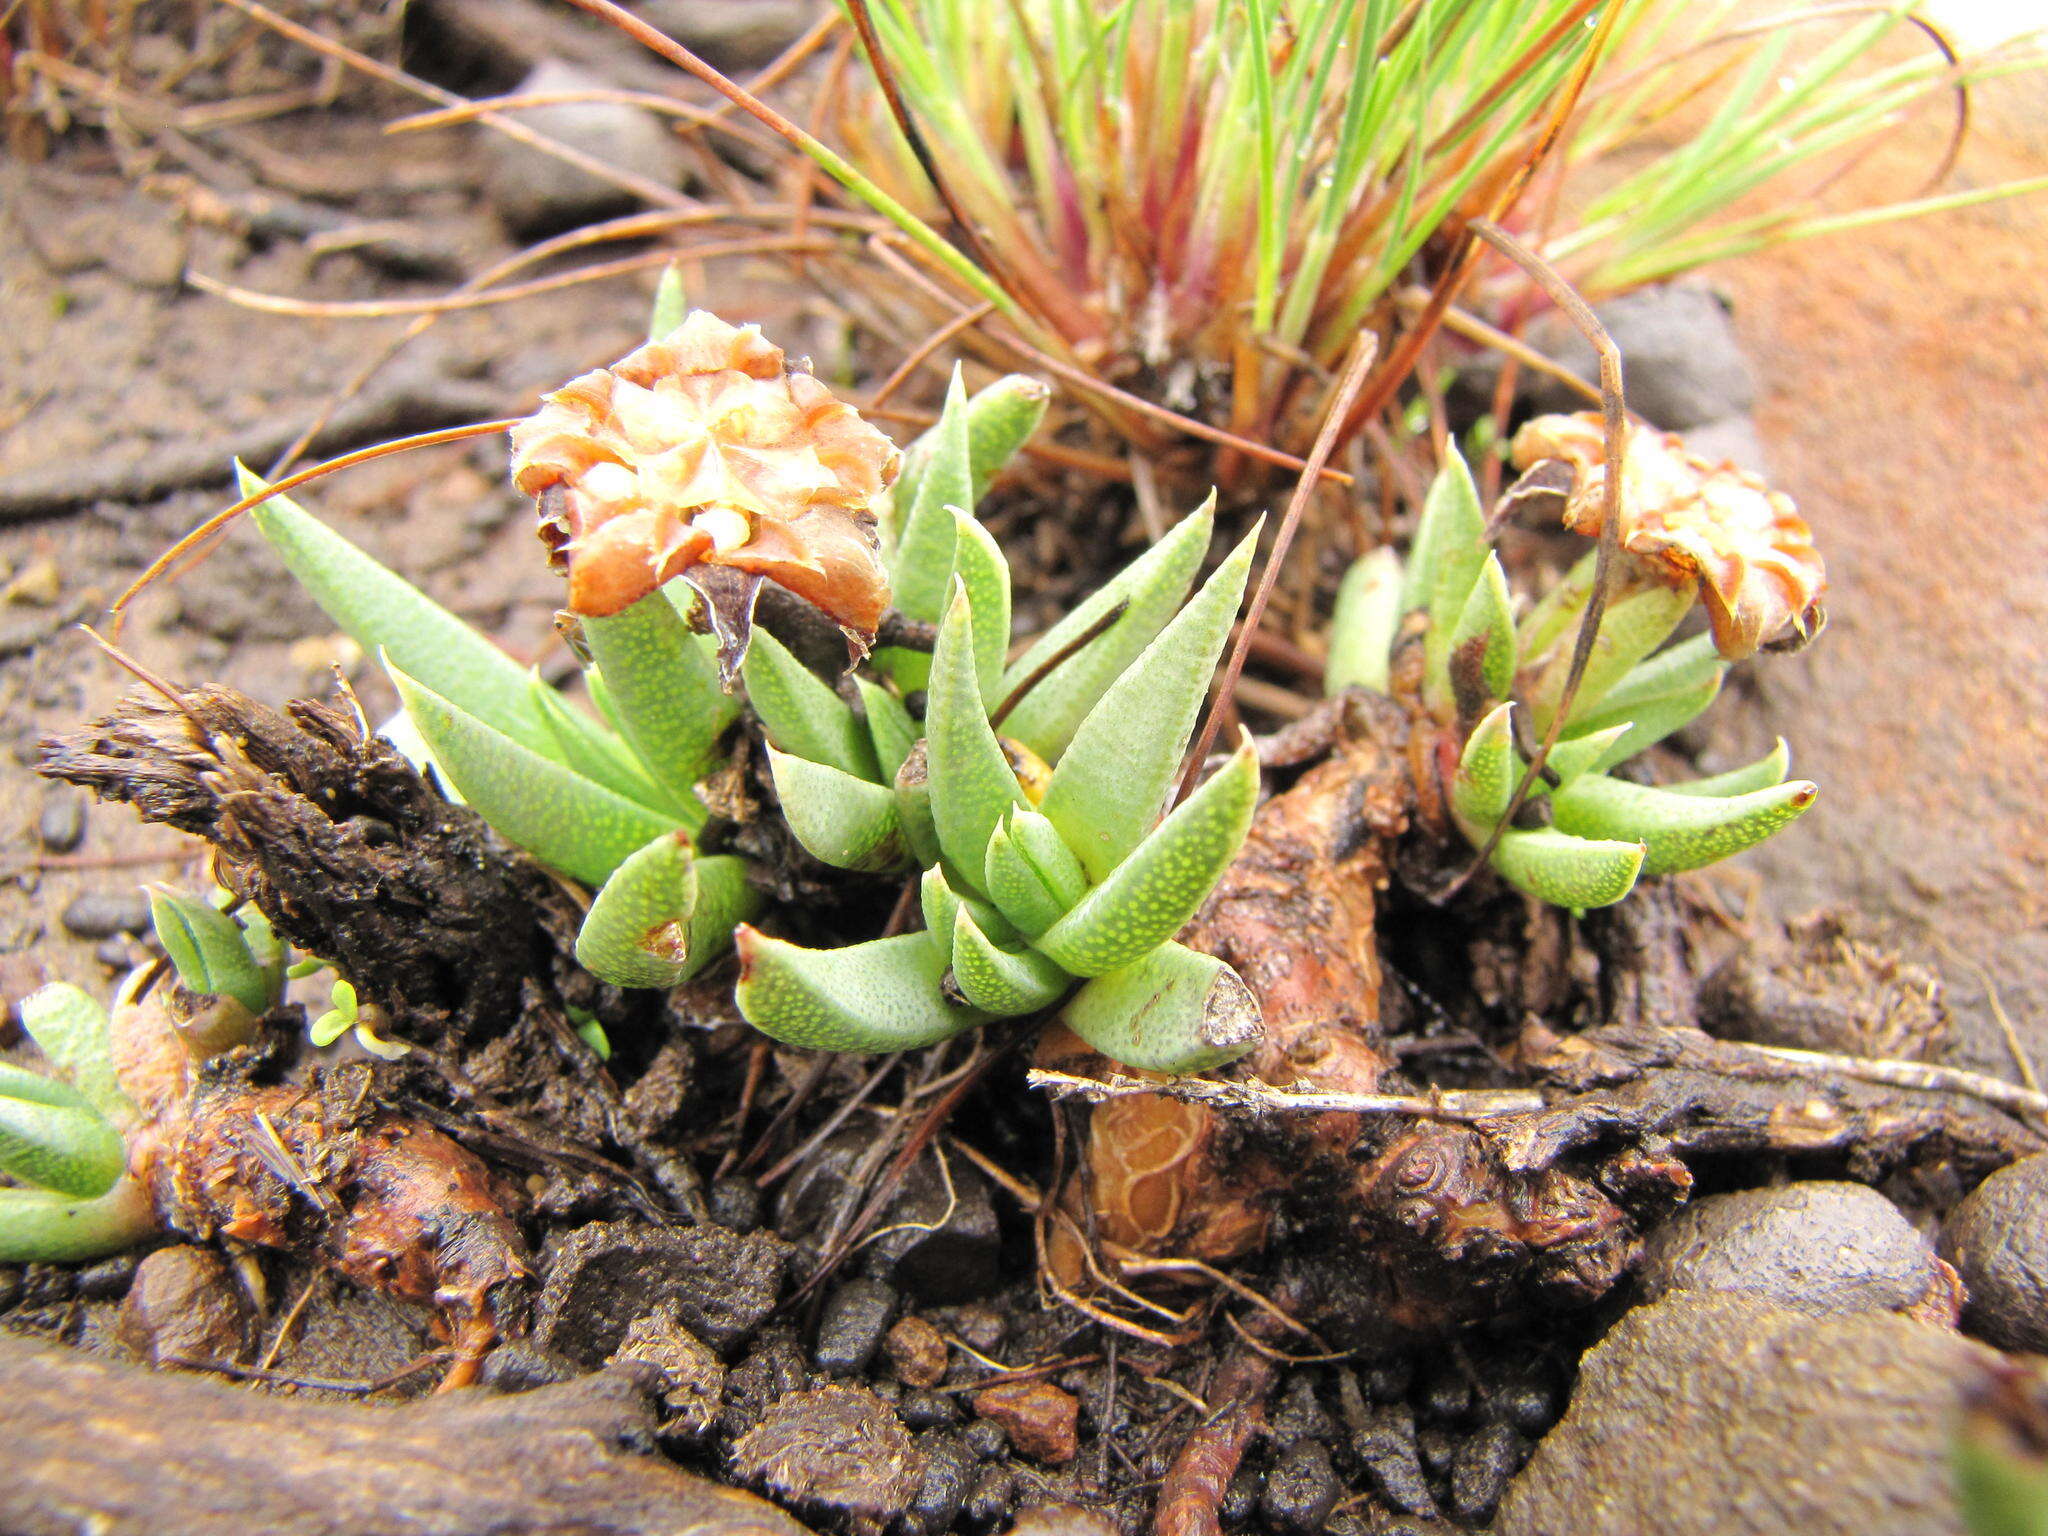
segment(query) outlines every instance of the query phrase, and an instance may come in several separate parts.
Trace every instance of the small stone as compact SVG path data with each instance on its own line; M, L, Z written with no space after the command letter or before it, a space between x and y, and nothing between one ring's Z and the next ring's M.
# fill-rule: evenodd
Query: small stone
M37 825L37 837L44 849L57 855L72 852L82 841L86 827L86 803L83 794L68 786L51 786L45 790Z
M1289 1381L1277 1404L1268 1410L1269 1430L1276 1441L1289 1444L1304 1439L1331 1440L1338 1434L1337 1425L1318 1399L1313 1379L1306 1373L1296 1373Z
M994 1355L1007 1336L1007 1325L1002 1315L993 1308L983 1305L965 1305L956 1308L950 1315L951 1332L973 1349L985 1355Z
M977 1419L967 1427L964 1433L968 1448L981 1460L992 1460L1005 1455L1010 1447L1008 1437L1000 1426L988 1420Z
M1539 1437L1555 1423L1558 1413L1558 1395L1548 1382L1534 1375L1512 1377L1486 1396L1487 1411L1523 1435Z
M1225 1527L1236 1529L1248 1523L1256 1511L1263 1488L1264 1479L1261 1473L1248 1466L1241 1466L1228 1485L1218 1506L1218 1513Z
M115 1331L122 1344L153 1367L179 1362L237 1362L245 1347L252 1309L226 1260L216 1251L189 1245L161 1248L147 1255L136 1268Z
M871 1279L854 1279L832 1290L821 1308L813 1355L815 1367L829 1375L851 1375L863 1372L873 1358L896 1310L898 1298L893 1288Z
M578 167L495 132L484 137L486 192L501 219L516 235L537 237L632 209L640 200L633 194ZM681 184L686 159L679 141L661 118L641 108L613 101L565 102L521 112L520 121L538 133L666 188ZM598 74L558 60L543 60L515 87L519 94L603 90L611 83Z
M922 1484L924 1469L916 1447L887 1404L871 1392L847 1385L790 1393L769 1406L764 1418L731 1448L731 1468L737 1480L766 1490L798 1506L883 1523L903 1513Z
M1457 1452L1462 1444L1462 1439L1456 1431L1446 1426L1432 1425L1417 1429L1414 1438L1415 1450L1421 1464L1431 1479L1447 1478Z
M934 1536L952 1529L977 1476L975 1459L958 1435L936 1433L920 1436L915 1444L924 1459L924 1477L904 1516L924 1536Z
M1718 419L1686 429L1683 434L1688 451L1711 463L1727 463L1769 479L1769 458L1754 418L1746 413Z
M955 1426L960 1421L960 1410L951 1394L925 1391L913 1391L905 1394L897 1404L897 1412L907 1427L918 1431Z
M742 1236L714 1223L676 1229L629 1222L598 1222L576 1229L553 1252L535 1312L534 1337L540 1344L594 1369L617 1351L632 1325L665 1298L674 1298L680 1323L725 1358L759 1326L776 1304L788 1256L787 1246L763 1231Z
M1101 1512L1073 1504L1058 1503L1033 1506L1019 1513L1006 1536L1119 1536L1120 1527Z
M124 934L138 934L148 931L152 923L148 898L139 891L128 893L99 891L80 895L66 906L60 919L65 928L78 937L90 939L105 939Z
M1455 1517L1470 1524L1482 1523L1491 1517L1511 1477L1521 1467L1529 1448L1515 1430L1504 1424L1493 1424L1480 1429L1466 1440L1454 1458L1451 1471L1450 1504Z
M760 1227L763 1217L763 1200L761 1191L750 1179L728 1176L713 1181L708 1191L709 1211L712 1220L736 1232L749 1233Z
M1009 1513L1015 1496L1014 1477L1005 1466L989 1466L983 1468L976 1479L963 1511L966 1521L976 1526L990 1527Z
M746 0L738 5L731 0L642 0L637 10L645 19L708 60L726 69L764 64L795 39L815 18L815 6L808 0Z
M516 1394L572 1380L580 1374L576 1365L561 1356L541 1349L528 1340L515 1340L500 1344L486 1356L478 1375L478 1382L485 1390L502 1394Z
M1387 1502L1403 1513L1433 1518L1439 1513L1423 1471L1417 1434L1411 1413L1405 1405L1383 1405L1370 1410L1352 1435L1352 1449Z
M1302 1440L1291 1446L1268 1474L1259 1507L1267 1525L1284 1536L1313 1536L1322 1529L1342 1493L1325 1445L1319 1440Z
M868 1272L899 1287L929 1307L966 1303L992 1292L998 1284L1001 1237L988 1182L979 1171L959 1157L950 1157L942 1172L933 1159L919 1159L877 1220L884 1233L865 1249ZM835 1135L785 1186L777 1202L776 1228L801 1246L815 1249L831 1227L833 1213L858 1190L859 1166L871 1143L864 1130Z
M1596 305L1596 313L1624 358L1629 406L1634 413L1663 430L1679 432L1750 412L1756 399L1756 381L1738 340L1727 306L1714 292L1697 284L1665 284L1637 290ZM1538 329L1533 338L1538 348L1590 383L1598 381L1598 364L1590 345L1576 329L1557 317ZM1539 409L1579 410L1583 403L1559 382L1539 376L1529 379L1527 395Z
M0 602L35 607L49 607L56 603L62 592L62 571L55 559L44 557L33 560L0 587Z
M1422 1384L1419 1407L1422 1416L1441 1423L1455 1423L1463 1421L1469 1413L1473 1402L1472 1384L1461 1367L1454 1361L1446 1359L1435 1368Z
M671 1298L634 1323L610 1363L638 1360L656 1366L663 1375L659 1395L664 1412L660 1432L695 1441L707 1436L720 1410L727 1371L714 1352L679 1322L679 1307Z
M1647 1240L1638 1279L1643 1297L1653 1301L1675 1291L1731 1291L1753 1294L1805 1312L1901 1310L1950 1299L1953 1280L1926 1240L1890 1201L1862 1184L1816 1181L1708 1196L1688 1206L1657 1228Z
M890 1329L884 1341L892 1371L907 1386L917 1388L935 1387L943 1381L948 1367L948 1348L943 1337L933 1325L922 1317L911 1315L898 1320Z
M125 937L115 937L100 941L94 948L94 957L102 966L115 971L126 971L138 962L138 947L135 940Z
M1076 1397L1048 1381L1002 1383L974 1394L973 1405L978 1416L1001 1427L1019 1454L1052 1465L1064 1465L1078 1454L1077 1424L1079 1403Z
M1941 1253L1960 1275L1969 1295L1963 1320L1969 1331L2003 1348L2036 1353L2048 1352L2048 1153L2024 1158L1990 1175L1954 1209L1941 1235Z
M100 1301L120 1299L127 1294L137 1275L141 1259L136 1253L128 1252L95 1262L75 1271L74 1278L75 1293L82 1299Z

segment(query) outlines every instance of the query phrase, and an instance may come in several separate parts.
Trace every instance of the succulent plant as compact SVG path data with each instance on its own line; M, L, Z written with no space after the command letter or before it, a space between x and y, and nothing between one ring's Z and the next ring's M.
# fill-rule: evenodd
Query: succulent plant
M20 1020L53 1069L48 1076L0 1062L0 1170L17 1182L0 1188L0 1262L71 1262L95 1258L127 1248L157 1228L156 1217L146 1191L129 1175L125 1133L137 1124L139 1112L117 1083L111 1057L109 1016L97 1002L75 986L57 982L42 988L19 1003Z
M1771 611L1774 625L1810 625L1821 582L1817 558L1801 567L1800 602L1750 600L1765 562L1672 560L1673 547L1727 546L1731 529L1714 521L1724 509L1710 494L1674 517L1675 495L1657 505L1657 538L1641 535L1645 509L1636 488L1623 495L1624 549L1634 548L1624 580L1602 617L1590 659L1530 799L1549 824L1500 826L1527 764L1515 730L1517 709L1536 740L1548 733L1564 696L1578 622L1592 595L1594 559L1590 554L1538 603L1519 615L1470 474L1454 449L1430 488L1406 564L1384 548L1358 560L1345 576L1333 622L1327 685L1331 693L1353 684L1388 691L1404 646L1420 648L1419 708L1448 735L1457 760L1446 787L1451 818L1475 848L1493 844L1489 863L1508 884L1540 899L1580 911L1621 901L1640 877L1697 868L1744 850L1783 828L1811 804L1818 790L1807 780L1787 780L1785 743L1745 768L1683 784L1657 787L1614 776L1611 770L1692 721L1715 699L1728 668L1716 636L1755 649L1760 611ZM1695 603L1695 586L1706 594L1714 631L1666 645ZM1587 464L1580 462L1571 508L1589 504ZM1693 461L1693 490L1725 473ZM1771 517L1796 523L1807 555L1812 547L1786 500ZM1741 594L1726 579L1739 571L1750 578Z

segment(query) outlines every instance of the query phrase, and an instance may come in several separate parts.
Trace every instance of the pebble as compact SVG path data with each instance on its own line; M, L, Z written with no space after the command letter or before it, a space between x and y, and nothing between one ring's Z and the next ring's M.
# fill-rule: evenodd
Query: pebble
M1410 1411L1405 1405L1390 1405L1372 1408L1352 1434L1352 1450L1386 1500L1396 1509L1407 1514L1433 1518L1439 1513L1423 1470L1417 1434ZM1447 1448L1450 1437L1443 1435Z
M923 1481L923 1468L915 1445L886 1402L862 1388L837 1385L787 1394L769 1406L761 1421L734 1444L729 1457L735 1476L794 1504L863 1521L887 1522L905 1511Z
M1717 294L1697 283L1646 287L1596 305L1596 312L1624 358L1629 409L1658 428L1678 432L1748 413L1756 403L1757 383L1738 341L1729 311ZM1540 349L1589 382L1598 379L1598 364L1591 347L1575 328L1557 318L1539 329L1533 338ZM1554 380L1530 379L1529 395L1539 408L1577 410L1585 403Z
M88 1265L76 1271L74 1277L75 1293L85 1300L118 1300L128 1292L135 1280L141 1263L140 1255L130 1252L116 1255Z
M139 891L127 892L96 891L83 894L72 900L63 910L60 921L67 930L80 938L105 939L124 934L138 934L148 931L151 925L150 905L146 895Z
M1941 1234L1941 1254L1958 1271L1969 1295L1963 1321L1971 1332L2003 1348L2038 1353L2048 1352L2048 1153L2019 1160L1992 1174L1956 1207Z
M1014 1500L1014 1477L1006 1467L988 1466L981 1470L967 1499L963 1512L967 1522L984 1527L991 1526L1007 1514Z
M1740 413L1686 429L1683 435L1688 451L1712 463L1729 463L1769 480L1769 458L1754 417Z
M866 1247L867 1272L891 1283L929 1307L969 1303L994 1291L999 1281L1001 1235L987 1178L971 1165L955 1157L942 1175L931 1158L919 1161L907 1175L877 1222L885 1233ZM866 1131L836 1135L785 1186L777 1201L776 1228L802 1246L816 1247L849 1193L857 1189L856 1172L871 1143Z
M1557 1393L1549 1382L1534 1374L1512 1376L1487 1395L1486 1404L1489 1413L1524 1435L1537 1438L1555 1423L1559 1409Z
M916 1314L900 1318L889 1330L884 1341L891 1368L897 1379L912 1388L931 1388L943 1381L948 1367L949 1351L944 1338L930 1322Z
M125 936L117 936L100 941L94 948L94 956L97 962L110 970L124 971L129 969L138 962L138 947L135 941Z
M992 1460L1005 1455L1010 1447L1008 1437L999 1425L986 1419L977 1419L966 1428L965 1437L969 1449L981 1460Z
M1410 1392L1414 1375L1412 1358L1402 1355L1360 1366L1358 1373L1363 1390L1374 1402L1391 1403L1404 1400Z
M593 1368L617 1351L632 1324L666 1298L675 1298L679 1323L727 1359L770 1313L777 1301L788 1257L788 1247L764 1231L742 1236L714 1223L675 1229L625 1221L592 1223L575 1230L554 1251L535 1311L535 1340Z
M1263 1475L1249 1467L1240 1467L1227 1486L1218 1506L1218 1512L1223 1524L1232 1529L1240 1528L1249 1521L1257 1509L1264 1482Z
M502 1343L485 1357L478 1376L478 1384L488 1391L504 1394L520 1393L572 1380L580 1374L578 1367L566 1358L543 1349L528 1340L515 1340Z
M1526 1441L1506 1424L1492 1424L1481 1429L1465 1440L1452 1461L1449 1502L1453 1513L1462 1521L1477 1525L1491 1517L1511 1476L1520 1468L1529 1451Z
M1847 1182L1815 1181L1708 1196L1679 1211L1649 1236L1637 1280L1644 1299L1655 1300L1675 1291L1744 1292L1807 1312L1899 1310L1952 1300L1953 1279L1928 1243L1891 1201L1866 1186Z
M499 217L515 235L534 237L557 232L633 208L640 199L610 182L502 134L492 133L482 136L486 193ZM685 151L663 119L637 106L613 102L570 102L539 107L520 113L519 120L536 132L662 186L679 186L685 167ZM597 73L557 60L543 60L515 87L519 94L604 89L611 83Z
M1267 1476L1259 1510L1269 1527L1285 1536L1313 1536L1320 1531L1343 1493L1325 1446L1320 1440L1301 1440L1290 1446Z
M1492 1528L1495 1536L1641 1536L1783 1536L1962 1536L1950 1460L1954 1418L2001 1358L1950 1331L1880 1310L1815 1316L1740 1293L1683 1292L1625 1315L1584 1357L1568 1411L1510 1484Z
M761 1190L751 1179L728 1176L713 1180L708 1191L708 1207L711 1220L742 1235L760 1228L764 1214L764 1203Z
M919 1430L950 1427L958 1423L961 1415L952 1394L923 1391L913 1391L905 1394L896 1406L898 1414L908 1428Z
M916 1530L931 1536L951 1530L973 1486L976 1470L974 1457L957 1434L933 1433L919 1436L916 1445L924 1460L923 1480L904 1514Z
M998 1384L974 1394L973 1407L979 1418L999 1425L1019 1454L1050 1465L1064 1465L1078 1455L1078 1398L1047 1380Z
M1119 1536L1120 1526L1101 1511L1067 1503L1036 1505L1019 1513L1007 1536Z
M82 841L86 827L86 800L81 793L67 786L52 786L45 792L37 824L37 837L43 848L50 853L65 854L74 851Z
M56 603L62 591L62 572L55 559L45 557L30 562L0 588L0 602L37 607L48 607Z
M1453 1423L1461 1421L1470 1413L1473 1397L1472 1385L1462 1368L1454 1361L1446 1360L1434 1369L1422 1385L1419 1405L1422 1416L1441 1423Z
M878 1350L898 1305L898 1294L890 1287L872 1279L855 1279L838 1286L827 1297L821 1309L813 1353L814 1366L828 1375L845 1376L863 1372Z
M179 1361L237 1361L245 1348L252 1310L227 1261L214 1250L179 1244L151 1252L136 1266L116 1326L116 1338L139 1358L154 1366Z

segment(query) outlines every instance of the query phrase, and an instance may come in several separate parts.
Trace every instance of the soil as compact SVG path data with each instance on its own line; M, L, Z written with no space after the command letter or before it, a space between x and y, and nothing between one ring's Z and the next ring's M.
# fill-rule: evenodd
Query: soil
M1012 1509L1083 1499L1132 1530L1163 1488L1240 1525L1300 1533L1441 1511L1478 1523L1563 1405L1578 1354L1606 1319L1578 1314L1333 1370L1273 1367L1276 1341L1174 1352L1042 1306L1030 1275L1033 1220L1019 1194L952 1160L941 1188L922 1159L884 1222L945 1228L881 1285L855 1267L773 1316L759 1302L831 1246L881 1121L863 1116L764 1196L751 1178L679 1176L660 1195L715 1217L672 1243L616 1193L528 1171L537 1206L535 1341L495 1356L502 1385L602 1366L636 1328L640 1351L670 1350L661 1445L688 1468L739 1475L819 1525L855 1531L907 1507L912 1529L1001 1528ZM1996 207L1753 258L1718 271L1766 390L1758 419L1780 483L1812 518L1834 573L1833 630L1807 657L1774 665L1709 752L1782 731L1827 793L1797 831L1716 880L1741 893L1745 870L1779 913L1838 903L1884 923L1947 977L1963 1062L2010 1070L1980 971L1993 978L2026 1052L2048 1058L2048 848L2040 823L2048 731L2047 307L2040 203ZM37 738L106 711L134 682L79 630L169 542L229 499L228 458L268 461L406 321L253 314L183 283L187 269L258 291L331 301L428 297L517 248L488 205L476 129L388 139L394 98L359 95L327 113L282 116L242 129L243 169L263 191L319 206L354 233L324 257L185 169L144 180L97 135L67 136L46 163L8 166L0 299L0 989L8 1002L57 977L102 992L145 951L125 910L139 880L198 878L202 845L33 775ZM322 483L305 499L361 543L544 670L567 668L549 623L559 591L492 442L411 453ZM531 407L537 393L637 341L653 278L646 272L441 320L322 449ZM182 684L221 683L267 702L328 695L337 661L374 719L392 703L381 678L286 580L250 529L133 607L118 643L147 669ZM273 1256L235 1282L259 1291L264 1367L282 1378L370 1381L404 1370L431 1343L423 1313ZM738 1141L718 1109L756 1072L771 1106L801 1098L809 1069L723 1029L676 1054L631 1047L619 1069L634 1148L683 1147L707 1174ZM693 301L754 320L827 373L850 362L842 314L777 268L731 264L687 274ZM133 1260L83 1272L0 1276L7 1325L114 1353ZM1016 1059L971 1084L972 1153L1036 1182L1059 1110L1026 1093ZM1205 1491L1180 1442L1233 1387L1271 1402L1250 1459ZM1483 1071L1488 1043L1427 1012L1435 981L1424 965L1391 1010L1450 1073ZM1972 145L1974 175L2038 170L2048 147L2014 107ZM593 1296L687 1294L690 1315L610 1317ZM1527 945L1516 914L1494 911L1467 937L1480 955ZM992 1396L973 1361L1053 1367ZM865 1074L844 1061L813 1083L813 1105L843 1100ZM1634 931L1609 935L1604 954L1656 944ZM1220 1446L1237 1431L1226 1414L1202 1431ZM1506 959L1489 981L1510 992L1522 979ZM951 1354L933 1373L928 1332Z

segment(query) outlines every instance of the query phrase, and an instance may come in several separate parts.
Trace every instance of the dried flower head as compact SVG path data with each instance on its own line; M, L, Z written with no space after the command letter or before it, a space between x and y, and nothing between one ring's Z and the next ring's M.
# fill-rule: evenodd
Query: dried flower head
M737 327L700 309L662 340L647 343L610 368L587 373L547 396L541 410L513 430L514 480L520 489L541 499L541 533L555 563L569 574L569 608L592 618L617 613L675 577L705 563L759 575L808 600L866 643L890 598L875 535L875 504L896 476L901 457L891 442L751 326Z
M1653 579L1676 588L1697 580L1719 653L1730 660L1745 658L1786 631L1808 639L1821 624L1825 571L1809 528L1788 497L1730 463L1715 464L1687 450L1681 437L1631 423L1620 503L1620 543ZM1538 417L1519 430L1512 445L1513 464L1524 471L1545 460L1564 460L1574 468L1574 483L1563 514L1567 527L1593 537L1602 531L1606 460L1604 429L1598 412Z

